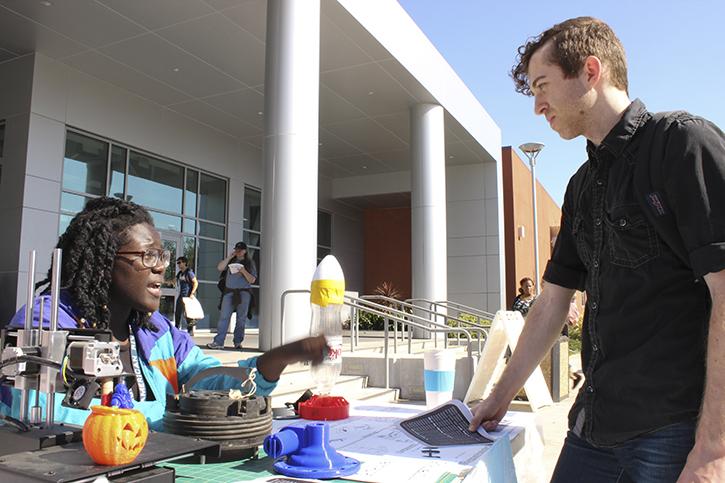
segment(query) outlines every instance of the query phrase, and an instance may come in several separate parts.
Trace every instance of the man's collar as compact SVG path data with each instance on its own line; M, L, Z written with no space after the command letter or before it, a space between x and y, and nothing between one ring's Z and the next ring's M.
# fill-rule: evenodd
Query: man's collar
M641 99L635 99L624 111L621 118L610 131L599 146L595 146L591 141L587 141L587 150L590 159L596 159L595 153L605 150L615 159L619 158L627 145L639 127L643 125L647 117L647 110Z

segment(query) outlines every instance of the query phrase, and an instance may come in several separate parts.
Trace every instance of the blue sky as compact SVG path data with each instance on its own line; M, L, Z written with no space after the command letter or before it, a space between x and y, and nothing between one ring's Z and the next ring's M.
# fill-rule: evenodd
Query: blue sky
M556 201L561 204L568 179L586 158L583 138L566 142L550 129L542 117L534 116L532 99L516 93L508 73L515 60L516 49L530 37L567 18L588 15L603 19L613 28L624 45L628 61L630 97L642 99L651 111L684 109L714 121L721 129L725 129L725 44L722 37L725 30L725 0L691 0L687 2L668 0L614 0L597 2L562 0L547 2L524 0L514 2L495 0L398 0L502 129L502 144L516 146L524 142L539 141L547 145L538 158L537 177Z

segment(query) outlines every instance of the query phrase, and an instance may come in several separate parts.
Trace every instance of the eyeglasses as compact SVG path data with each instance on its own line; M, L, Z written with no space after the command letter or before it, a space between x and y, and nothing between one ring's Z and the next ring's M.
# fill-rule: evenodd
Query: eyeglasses
M133 251L117 252L117 255L121 255L125 254L132 255L140 255L145 268L156 268L161 263L164 268L169 267L171 254L169 250L165 250L154 248L143 251Z

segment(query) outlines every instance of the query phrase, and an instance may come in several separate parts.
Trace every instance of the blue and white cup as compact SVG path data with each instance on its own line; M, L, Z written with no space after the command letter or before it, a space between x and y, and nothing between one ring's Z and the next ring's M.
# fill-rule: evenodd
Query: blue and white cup
M437 406L451 400L453 395L455 376L456 355L455 351L446 349L432 349L424 352L424 386L426 394L426 404L429 408Z

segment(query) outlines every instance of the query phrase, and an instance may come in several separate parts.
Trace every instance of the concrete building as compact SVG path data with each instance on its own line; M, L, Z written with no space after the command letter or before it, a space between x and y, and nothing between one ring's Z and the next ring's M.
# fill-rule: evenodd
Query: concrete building
M531 172L527 162L523 161L509 145L502 148L504 222L505 264L505 295L506 305L509 309L518 292L519 280L525 277L535 278L533 208L531 184ZM539 259L539 272L542 277L553 249L554 243L560 227L561 209L537 179L537 204Z
M0 242L0 317L5 321L26 300L29 249L38 250L37 278L45 274L56 238L88 198L104 195L125 197L150 208L167 247L190 258L201 283L199 296L208 314L198 327L216 328L216 264L240 238L251 246L260 272L258 294L260 345L265 349L280 343L283 323L288 340L308 332L309 305L305 297L292 298L284 321L280 321L280 295L284 290L307 288L318 258L332 251L342 263L350 290L365 291L366 273L409 242L410 295L438 300L449 299L492 311L504 304L501 130L399 4L392 0L159 0L152 2L137 0L0 0L0 223L5 233ZM410 235L397 233L394 218L379 215L387 208L409 205ZM166 314L173 311L173 289L168 289L161 308ZM387 244L366 250L364 239L372 237Z

